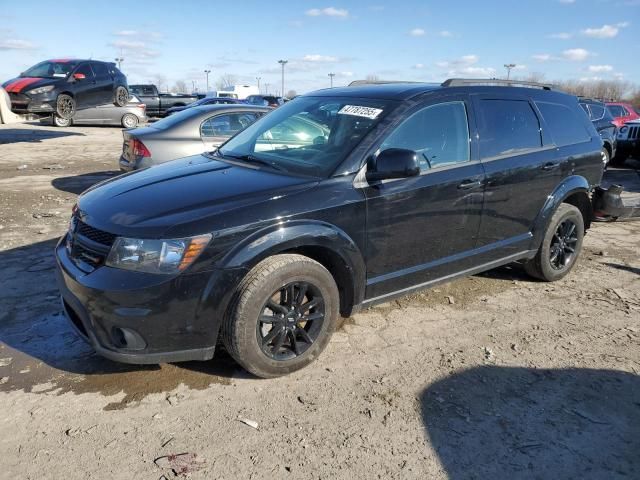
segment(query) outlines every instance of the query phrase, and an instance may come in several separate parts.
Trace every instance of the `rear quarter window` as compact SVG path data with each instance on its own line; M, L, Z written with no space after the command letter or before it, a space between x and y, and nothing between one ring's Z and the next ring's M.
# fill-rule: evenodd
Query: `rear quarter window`
M564 105L544 102L536 102L536 105L540 111L550 132L549 132L554 141L557 146L563 146L576 144L590 141L591 136L584 123L577 112Z

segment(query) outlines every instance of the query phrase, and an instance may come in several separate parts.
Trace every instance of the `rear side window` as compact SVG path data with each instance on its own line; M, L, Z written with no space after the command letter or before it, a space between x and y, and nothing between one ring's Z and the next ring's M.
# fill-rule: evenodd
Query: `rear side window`
M85 64L82 64L76 69L74 73L78 73L83 74L85 75L85 79L92 79L94 78L94 74L90 66L91 65L87 63L83 63Z
M629 116L629 114L622 106L618 105L608 105L607 107L613 117L622 117Z
M107 76L109 75L108 70L105 64L97 62L94 62L92 66L93 69L96 76L99 77L103 76Z
M544 102L535 102L550 130L550 133L557 146L563 146L586 142L590 140L590 135L582 119L578 116L576 112L564 105ZM593 108L594 104L589 107Z
M254 122L257 118L256 114L252 113L230 113L209 118L202 123L201 128L201 133L202 137L224 137L231 136L247 127Z
M464 102L451 102L429 106L422 109L413 114L392 132L383 143L379 149L402 148L417 152L421 170L425 170L442 166L469 161L470 157L469 148L469 133L466 109Z
M513 155L541 147L542 143L539 120L529 102L525 100L480 100L481 135L480 140L480 152L483 159L506 155Z

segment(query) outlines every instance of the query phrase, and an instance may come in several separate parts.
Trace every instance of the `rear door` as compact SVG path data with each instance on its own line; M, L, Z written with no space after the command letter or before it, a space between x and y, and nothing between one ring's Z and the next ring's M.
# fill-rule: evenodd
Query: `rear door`
M250 125L257 120L258 114L254 112L232 112L212 116L203 121L200 128L200 137L205 147L205 151L210 151L224 142L229 138Z
M530 248L533 224L547 199L565 175L564 168L555 146L543 130L541 120L533 102L526 96L500 92L499 96L483 94L473 95L473 101L478 113L479 152L486 174L486 182L484 206L477 246L486 250L485 257L488 262L521 254Z
M101 62L92 62L92 68L95 74L96 88L96 94L94 98L95 105L99 105L112 104L113 100L113 82L114 80L108 69L107 65Z

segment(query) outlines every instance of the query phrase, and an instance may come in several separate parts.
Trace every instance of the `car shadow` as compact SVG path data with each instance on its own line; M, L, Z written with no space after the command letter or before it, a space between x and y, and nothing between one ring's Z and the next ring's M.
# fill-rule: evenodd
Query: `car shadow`
M119 171L102 171L83 174L72 176L54 178L51 182L52 186L58 190L79 195L80 194L92 186L102 181L116 176L123 173Z
M450 480L490 478L496 480L531 479L616 479L640 478L640 376L627 372L610 370L518 368L483 366L453 374L429 386L420 397L422 416L428 438Z
M30 129L0 128L0 144L25 143L37 143L51 139L72 136L86 136L82 133L78 132L56 130Z
M626 271L640 276L640 268L634 267L628 265L613 263L608 262L604 264L608 266L610 266L609 267L624 271Z

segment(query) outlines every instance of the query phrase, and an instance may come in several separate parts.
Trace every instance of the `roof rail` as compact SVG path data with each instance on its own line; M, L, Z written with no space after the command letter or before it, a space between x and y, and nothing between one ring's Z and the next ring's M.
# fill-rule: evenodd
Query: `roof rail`
M374 85L395 84L420 84L425 82L410 81L394 80L356 80L351 82L348 86Z
M554 85L527 81L515 80L493 79L469 79L453 78L447 80L440 85L443 87L450 87L478 85L484 85L488 86L492 85L503 86L508 86L538 88L546 90L550 90L554 89Z

